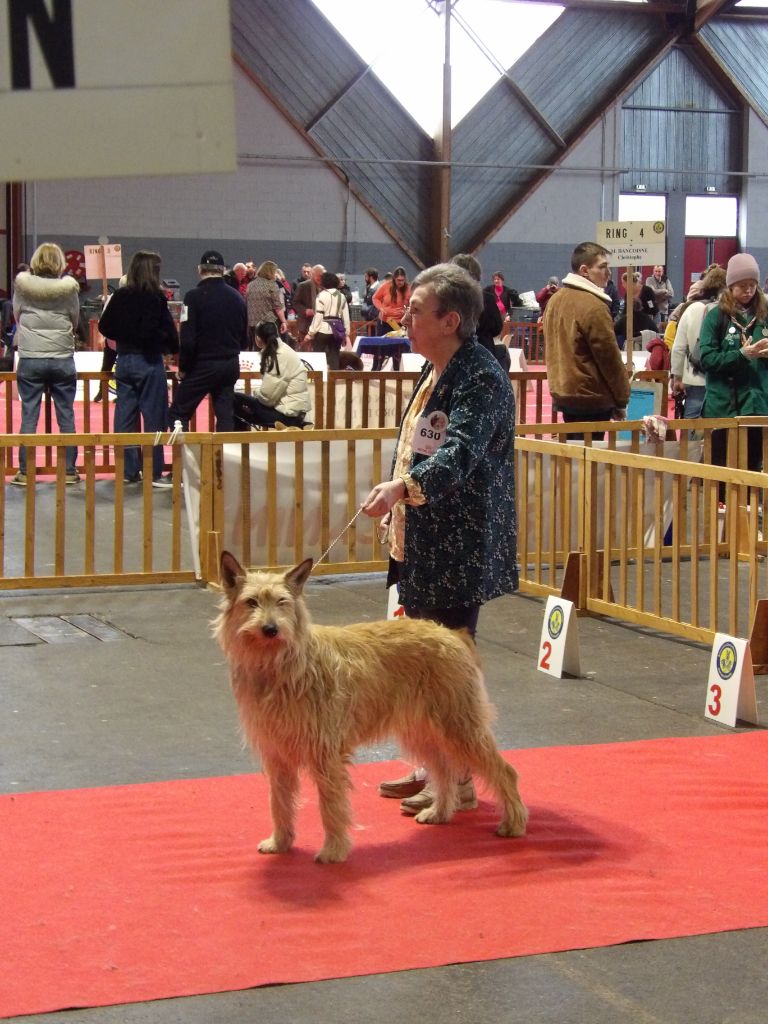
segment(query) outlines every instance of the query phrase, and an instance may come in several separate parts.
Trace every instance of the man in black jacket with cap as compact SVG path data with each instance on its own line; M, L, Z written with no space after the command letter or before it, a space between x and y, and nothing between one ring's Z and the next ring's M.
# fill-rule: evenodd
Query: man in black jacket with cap
M179 365L178 378L180 382L170 408L170 423L180 422L186 430L190 417L206 395L211 395L217 431L234 431L234 386L240 375L239 352L248 348L246 303L242 296L226 283L224 260L220 253L209 249L202 255L198 269L201 282L185 294L181 320Z

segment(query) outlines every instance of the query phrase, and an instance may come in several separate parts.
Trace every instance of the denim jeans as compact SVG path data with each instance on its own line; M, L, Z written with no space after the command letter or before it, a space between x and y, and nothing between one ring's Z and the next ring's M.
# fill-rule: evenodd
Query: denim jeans
M686 385L686 391L684 405L684 417L688 419L700 417L703 406L706 393L706 385Z
M118 355L116 366L117 393L115 411L114 429L116 433L133 433L139 431L139 414L143 421L143 432L166 431L168 424L168 391L166 373L162 359L150 363L142 354L123 353ZM125 476L131 478L136 477L142 469L141 449L136 445L125 449ZM163 446L155 446L153 450L153 480L162 476L164 460Z
M75 363L73 355L64 359L20 357L17 368L17 387L22 409L20 434L34 434L37 430L42 397L46 387L50 392L53 400L57 423L61 433L75 433L74 402L77 384ZM74 473L78 449L74 446L66 446L66 473ZM19 470L26 474L27 460L26 447L21 447L19 453Z

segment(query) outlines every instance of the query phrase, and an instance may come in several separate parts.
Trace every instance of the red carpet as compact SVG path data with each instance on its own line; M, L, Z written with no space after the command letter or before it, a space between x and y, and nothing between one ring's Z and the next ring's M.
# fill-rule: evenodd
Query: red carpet
M0 797L1 870L0 877L0 1016L247 988L274 982L307 981L768 925L768 734L753 734L519 751L513 755L531 813L529 836L522 840L500 840L491 833L497 816L489 803L443 827L420 826L400 815L397 803L376 797L375 782L398 773L400 766L376 764L354 767L355 850L344 865L319 866L311 859L321 840L313 798L301 810L298 848L286 857L260 857L255 844L268 833L265 779L249 776Z

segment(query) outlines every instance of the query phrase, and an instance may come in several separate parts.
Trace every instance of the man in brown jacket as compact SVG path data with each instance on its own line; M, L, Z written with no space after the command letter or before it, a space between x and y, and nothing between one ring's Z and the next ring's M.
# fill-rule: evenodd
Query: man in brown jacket
M548 382L554 405L561 413L564 422L586 421L595 422L625 419L630 393L629 379L616 339L610 314L610 297L603 290L609 278L608 251L597 243L585 242L576 247L571 258L572 271L563 279L561 288L552 296L547 304L543 320ZM569 434L568 438L582 438L582 434ZM604 434L593 434L595 441L603 438Z

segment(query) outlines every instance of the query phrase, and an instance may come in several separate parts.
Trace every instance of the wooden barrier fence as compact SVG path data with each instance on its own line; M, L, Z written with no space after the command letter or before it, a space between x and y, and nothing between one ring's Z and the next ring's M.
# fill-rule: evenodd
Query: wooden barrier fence
M541 363L545 362L545 344L543 330L541 324L536 322L514 322L508 321L503 324L502 339L508 347L520 349L528 362Z
M390 428L186 434L182 443L164 449L174 486L168 491L155 490L150 480L154 436L121 434L29 435L28 485L17 488L0 476L0 589L205 581L216 581L221 547L228 546L249 565L284 567L308 556L316 558L340 537L317 574L382 570L387 562L371 521L361 515L346 529L370 486L388 476L396 429ZM766 420L680 421L671 425L680 439L665 444L644 444L641 422L606 425L606 442L578 444L518 436L516 458L522 591L536 595L563 594L583 610L707 642L718 630L747 636L758 599L768 596L767 545L762 528L765 476L737 468L746 455L746 430L758 426L768 436ZM716 468L706 464L712 429L727 430L734 468ZM133 486L123 482L125 446L141 444L145 483ZM67 486L64 475L64 441L80 448L81 483ZM564 434L565 425L533 424L520 432ZM1 435L0 450L18 446L19 436Z
M189 582L195 582L195 554L185 521L182 494L182 448L165 449L173 483L170 491L152 488L153 436L141 434L58 434L54 435L29 435L26 487L15 486L0 473L0 590ZM125 447L141 444L144 484L129 484L124 481ZM65 439L79 449L80 484L65 484ZM7 449L18 444L18 438L0 434L0 449L7 465L10 457ZM106 469L101 454L108 447L113 453Z
M580 444L517 438L517 495L520 523L518 547L522 590L542 597L555 593L573 601L578 609L710 643L716 631L749 636L758 598L768 596L767 546L762 523L765 475L736 468L721 468L708 465L713 429L728 431L729 461L746 463L746 431L760 425L766 447L768 420L674 421L678 442L644 444L640 422L609 425L605 442ZM532 434L554 426L540 424L529 427ZM561 435L576 425L557 425Z

